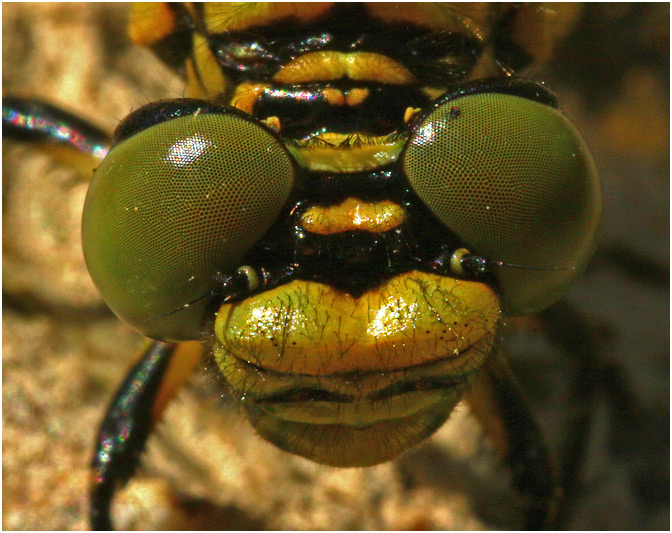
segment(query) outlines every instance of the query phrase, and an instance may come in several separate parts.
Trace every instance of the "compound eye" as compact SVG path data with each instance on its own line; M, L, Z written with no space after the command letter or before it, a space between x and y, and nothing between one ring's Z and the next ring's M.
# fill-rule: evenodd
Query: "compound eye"
M239 266L243 257L273 224L287 200L294 182L294 164L283 145L269 130L234 113L201 114L197 112L153 125L130 136L114 147L96 171L85 201L82 231L84 254L91 276L109 307L123 320L147 336L157 339L175 341L198 338L202 332L203 316L209 298L202 298L213 287L217 273L230 274Z
M470 251L491 261L500 286L503 310L512 316L537 312L559 299L585 268L592 252L600 215L600 191L596 168L585 143L575 128L563 114L549 105L511 94L480 93L462 96L444 101L429 112L415 127L403 160L404 169L412 188L438 219L459 237Z

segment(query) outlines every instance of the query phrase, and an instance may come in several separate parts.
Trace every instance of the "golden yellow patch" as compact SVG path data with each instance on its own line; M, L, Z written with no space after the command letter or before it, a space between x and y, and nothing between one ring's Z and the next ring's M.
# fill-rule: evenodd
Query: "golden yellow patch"
M237 303L223 305L217 315L215 330L223 352L262 368L276 372L320 376L363 371L388 371L415 366L448 358L454 361L456 369L468 363L464 355L471 348L494 341L493 333L499 320L500 312L498 299L493 290L484 284L413 271L396 277L357 298L320 283L297 280Z
M405 220L405 213L402 207L391 201L387 200L379 202L367 202L354 198L348 198L338 205L326 207L320 206L313 206L306 210L301 217L300 223L302 228L313 233L325 235L357 230L381 233L399 226Z

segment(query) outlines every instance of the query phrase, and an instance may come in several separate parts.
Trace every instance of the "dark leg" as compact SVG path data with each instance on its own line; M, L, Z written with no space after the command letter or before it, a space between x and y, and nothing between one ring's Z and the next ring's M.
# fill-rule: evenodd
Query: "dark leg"
M155 424L161 417L166 406L191 376L202 355L202 345L195 341L176 344L154 341L143 352L140 360L130 371L116 393L103 420L98 435L94 458L92 462L93 472L91 492L90 519L92 530L112 530L110 507L116 490L125 484L135 472L142 452Z
M476 379L466 398L489 438L498 450L507 468L511 473L513 487L527 504L526 519L524 526L525 530L537 530L544 529L554 520L561 492L557 470L545 443L539 427L530 410L514 377L503 358L496 356L486 366L480 378Z
M115 491L131 477L138 465L140 456L153 427L153 407L167 369L176 347L175 344L153 342L143 354L142 359L131 370L118 390L108 409L98 434L95 454L93 460L93 473L90 514L91 527L95 530L111 530L110 507Z
M8 96L3 98L2 105L2 121L3 137L34 142L46 142L59 145L69 146L80 152L92 155L98 159L102 159L109 150L110 138L105 132L70 113L52 105L38 100Z
M177 344L154 341L145 349L139 362L132 368L115 394L98 433L93 461L93 477L91 485L91 497L90 520L92 529L102 531L111 530L110 508L115 491L129 480L138 466L141 454L156 422L160 419L166 406L192 375L202 355L202 345L196 341Z

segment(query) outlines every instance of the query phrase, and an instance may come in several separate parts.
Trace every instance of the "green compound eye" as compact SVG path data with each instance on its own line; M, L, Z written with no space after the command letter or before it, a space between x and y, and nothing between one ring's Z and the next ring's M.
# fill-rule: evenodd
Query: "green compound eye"
M560 298L584 270L592 253L601 210L600 190L596 168L584 141L569 120L555 108L523 97L496 93L479 93L453 98L434 108L415 128L403 160L404 170L413 189L439 220L459 237L470 252L501 263L495 270L501 289L503 310L511 315L534 313L548 306Z
M148 337L170 341L199 338L207 299L199 299L213 286L217 272L227 274L237 267L244 256L273 223L287 200L294 182L294 167L291 157L274 135L259 125L234 114L200 114L196 113L156 124L131 136L114 147L95 173L85 202L82 230L84 254L91 276L109 307L123 320Z

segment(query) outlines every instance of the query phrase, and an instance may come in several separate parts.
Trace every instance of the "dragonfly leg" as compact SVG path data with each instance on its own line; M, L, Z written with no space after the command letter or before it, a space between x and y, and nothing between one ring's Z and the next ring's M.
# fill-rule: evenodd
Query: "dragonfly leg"
M146 347L139 362L132 368L117 391L102 422L98 435L92 465L93 471L91 487L90 516L91 527L95 530L113 530L110 514L111 505L115 492L131 478L139 463L140 456L156 422L160 419L165 407L191 375L201 357L202 347L197 341L177 344L154 341Z

